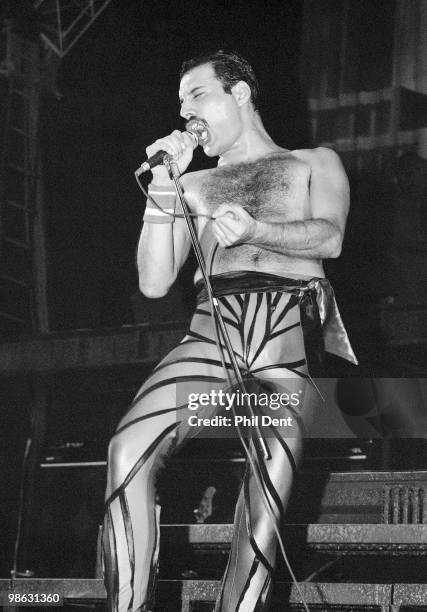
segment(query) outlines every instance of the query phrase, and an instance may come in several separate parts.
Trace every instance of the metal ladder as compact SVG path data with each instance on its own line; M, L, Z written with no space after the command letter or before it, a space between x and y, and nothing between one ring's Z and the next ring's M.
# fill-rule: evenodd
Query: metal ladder
M39 49L37 44L23 39L13 33L7 22L1 33L3 55L0 59L0 118L1 122L0 181L0 335L20 335L40 330L36 290L36 252L39 246L35 237L35 221L37 214L37 133L40 81Z

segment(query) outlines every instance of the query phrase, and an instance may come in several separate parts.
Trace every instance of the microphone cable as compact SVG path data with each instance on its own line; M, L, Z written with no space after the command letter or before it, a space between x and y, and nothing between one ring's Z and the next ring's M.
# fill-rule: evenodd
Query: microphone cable
M260 496L265 509L270 517L279 545L282 557L297 591L306 612L310 612L309 608L293 570L286 552L284 544L268 494L265 484L260 473L261 472L260 463L264 458L259 456L259 450L256 444L256 438L251 438L256 454L255 459L252 455L250 447L246 442L239 423L236 428L240 442L251 467ZM212 316L218 349L223 368L231 388L233 384L225 361L222 344L219 335L220 329L216 320L215 316ZM211 247L208 257L208 266L209 278L211 278L214 258L219 246L217 243ZM236 415L234 403L232 403L232 411L234 418ZM209 289L207 294L210 296Z
M219 307L217 299L214 295L210 279L212 271L214 258L219 245L213 245L208 256L208 267L206 266L192 225L191 218L203 217L214 221L214 217L205 214L191 213L188 209L184 196L180 188L178 176L174 176L172 168L174 160L166 159L165 164L169 169L174 181L176 192L181 204L183 213L171 213L164 211L142 185L139 178L139 174L135 171L135 177L139 187L147 198L159 209L164 213L175 218L182 218L186 219L196 257L204 279L211 311L217 346L226 380L231 387L243 380L233 352L232 347L227 347L226 330ZM251 468L264 507L271 519L283 559L301 600L305 612L310 612L309 608L289 561L280 531L276 523L276 517L263 481L260 475L261 470L259 453L261 449L257 445L260 441L253 437L251 439L255 452L255 457L252 456L251 450L242 433L240 426L236 426L239 439ZM236 376L236 382L232 381L231 376L226 365L224 354L224 348L229 353L230 361ZM269 453L263 438L261 437L264 459L269 459ZM232 411L234 418L236 415L234 404L232 404ZM223 337L224 347L220 337L220 333ZM249 409L252 415L252 408L249 402Z

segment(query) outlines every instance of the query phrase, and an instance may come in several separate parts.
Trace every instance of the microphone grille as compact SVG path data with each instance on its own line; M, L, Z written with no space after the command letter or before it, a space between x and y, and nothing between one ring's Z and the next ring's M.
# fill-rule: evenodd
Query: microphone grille
M186 130L192 134L197 138L198 144L202 145L206 144L209 136L206 122L203 120L198 118L194 118L189 120L186 124Z

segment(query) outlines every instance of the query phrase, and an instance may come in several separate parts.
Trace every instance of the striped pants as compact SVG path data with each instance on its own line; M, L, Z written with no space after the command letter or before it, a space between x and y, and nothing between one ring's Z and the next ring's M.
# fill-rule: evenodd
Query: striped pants
M273 523L279 526L287 504L297 465L301 456L304 428L310 425L319 399L308 377L307 334L301 322L302 291L269 290L265 292L253 291L223 295L219 299L220 307L237 361L244 376L264 381L277 392L298 393L301 400L298 406L284 409L293 420L293 428L271 426L265 439L271 459L263 459L255 440L248 440L249 450L256 463L259 479L254 478L253 466L248 463L235 510L234 533L230 555L215 612L247 612L267 610L275 562L277 538ZM156 503L156 479L167 458L186 440L200 433L201 428L189 425L187 396L196 390L208 393L213 389L225 389L227 384L217 345L209 303L204 301L196 309L188 333L182 341L156 368L137 394L127 413L121 421L110 443L103 537L103 557L109 610L146 612L154 609L153 599L159 547L159 507ZM199 417L213 416L220 409L216 406L205 406L196 411ZM272 511L268 512L259 485L260 480ZM226 368L232 371L227 355ZM319 334L313 327L310 334Z

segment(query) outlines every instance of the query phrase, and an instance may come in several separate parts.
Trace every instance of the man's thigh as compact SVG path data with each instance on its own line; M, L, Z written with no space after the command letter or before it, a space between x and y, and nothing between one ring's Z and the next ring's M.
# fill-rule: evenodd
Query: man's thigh
M172 419L180 419L181 415L188 416L190 398L202 394L209 394L214 390L223 389L227 385L224 372L216 344L191 339L182 343L170 352L154 370L139 390L127 412L120 422L119 429L125 427L142 418L158 423L161 428L161 422L170 423ZM205 406L213 412L216 406ZM207 414L208 410L202 411Z

